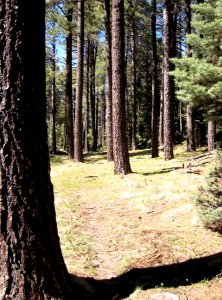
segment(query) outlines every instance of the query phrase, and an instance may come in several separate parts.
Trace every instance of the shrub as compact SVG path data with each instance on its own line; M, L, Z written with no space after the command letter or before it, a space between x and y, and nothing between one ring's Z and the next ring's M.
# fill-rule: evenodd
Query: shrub
M222 151L217 151L208 175L206 179L206 185L200 189L200 192L197 199L197 203L200 213L202 219L206 227L214 231L222 233Z

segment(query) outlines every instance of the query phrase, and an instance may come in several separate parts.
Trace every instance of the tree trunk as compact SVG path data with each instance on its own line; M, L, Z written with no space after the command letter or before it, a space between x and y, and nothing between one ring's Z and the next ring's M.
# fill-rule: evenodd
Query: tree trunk
M193 109L189 104L187 107L187 150L188 152L192 152L196 150L195 147L194 128ZM186 20L186 27L185 31L186 35L190 34L191 32L191 1L189 0L185 0L185 4ZM186 56L189 57L190 55L190 47L187 43L186 45Z
M104 10L105 20L106 42L106 117L107 139L107 160L109 161L113 161L113 144L112 123L112 65L111 42L112 36L111 38L110 6L110 0L104 0Z
M84 0L83 0L78 1L77 15L78 13L77 24L77 81L76 94L75 117L75 137L74 158L75 162L83 162L83 157L82 134L83 129L82 120L82 109L83 87L83 81L84 51Z
M131 136L132 140L131 144L132 146L132 150L134 150L137 148L136 135L137 112L136 97L136 32L135 17L135 13L133 13L132 20L132 82L131 104Z
M169 20L170 34L169 38L170 44L170 51L169 56L170 58L177 57L178 53L177 52L177 35L178 19L179 1L168 1ZM178 100L176 99L175 92L175 82L173 76L169 76L170 82L170 89L171 115L172 137L172 142L173 144L176 140L175 133L178 129L178 118L176 118ZM172 71L174 70L174 65L170 62L169 66L169 70Z
M89 121L89 84L90 86L89 79L89 65L90 47L90 42L88 37L87 44L87 53L86 70L86 97L85 110L85 114L84 131L84 152L88 153L87 152L89 151L88 146L88 139Z
M72 159L74 158L74 142L73 121L73 111L72 90L72 20L73 8L69 7L71 8L68 8L66 17L68 22L68 32L66 38L66 112L65 121L66 131L65 129L66 137L67 156Z
M162 97L164 97L163 93L164 95L163 86L164 88L163 80L164 82L163 73L163 65L162 67L161 81L160 102L160 108L159 125L159 145L163 146L164 144L164 115L163 117L164 113L164 98Z
M194 130L194 125L193 112L193 108L188 105L187 108L187 150L188 152L192 152L195 151L195 147Z
M53 49L52 66L53 75L52 82L52 154L56 154L56 40L54 36L53 39L53 46L52 44Z
M208 150L209 152L215 149L215 140L216 126L216 122L213 120L209 120L208 123Z
M153 10L151 22L152 40L152 52L153 56L152 67L152 118L151 123L152 121L151 128L152 149L152 155L151 153L152 158L158 157L159 156L158 145L158 107L159 103L158 99L157 80L157 55L156 34L156 0L152 1Z
M125 82L125 101L126 121L126 130L127 142L131 144L132 144L132 128L131 124L132 120L131 111L131 100L129 90L130 92L130 87L131 83L128 77L128 75L130 71L128 70L129 68L130 53L131 43L130 29L128 26L125 31L124 58L125 64L124 84Z
M15 0L8 1L0 0L0 29L1 33L0 40L0 49L3 96L1 100L0 160L1 182L0 215L1 219L0 236L0 287L2 299L71 299L71 282L63 260L59 243L55 213L53 191L49 173L49 160L47 140L46 111L45 84L45 28L44 24L45 12L45 5L44 0L36 0L23 2Z
M129 161L128 148L126 134L125 104L125 95L124 72L124 0L113 0L112 5L112 101L113 123L113 141L114 163L114 174L126 174L131 172L131 169Z
M91 40L90 55L90 97L91 117L91 121L92 139L91 150L94 151L98 150L97 149L97 140L96 121L96 111L95 84L95 68L97 52L97 46L93 40Z
M105 144L105 121L106 107L105 90L104 90L100 93L101 103L100 108L101 112L100 115L98 119L99 126L98 135L98 139L99 147L103 147Z
M182 103L180 100L178 103L178 107L179 121L179 131L181 135L182 137L183 135L183 125L182 110Z
M169 160L174 157L173 152L173 136L172 115L172 102L171 87L170 83L171 81L169 73L170 71L170 44L171 46L170 37L170 8L171 0L163 0L163 42L164 52L163 65L164 87L163 86L164 94L164 150L165 160Z

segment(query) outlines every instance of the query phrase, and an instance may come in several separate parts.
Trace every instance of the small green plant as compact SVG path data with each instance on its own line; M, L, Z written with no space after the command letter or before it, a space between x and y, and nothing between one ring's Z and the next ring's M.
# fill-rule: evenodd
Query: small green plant
M137 286L134 291L130 296L130 298L135 299L133 298L137 299L135 298L139 295L138 294L142 292L143 288L144 287L138 286Z
M218 232L222 233L222 151L217 151L208 175L206 179L206 185L200 188L200 192L197 198L197 203L200 214L203 221L206 227Z

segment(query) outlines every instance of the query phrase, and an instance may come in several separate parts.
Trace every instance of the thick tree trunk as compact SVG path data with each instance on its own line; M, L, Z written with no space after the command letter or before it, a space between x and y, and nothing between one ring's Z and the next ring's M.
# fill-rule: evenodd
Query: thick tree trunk
M83 87L83 77L84 47L84 0L79 0L78 3L77 14L78 12L77 27L77 81L76 94L75 117L75 133L74 158L75 162L83 162L83 157L82 134L83 128L82 121L82 109Z
M112 122L112 62L111 45L111 41L112 39L111 34L111 30L110 9L110 0L104 0L104 7L105 7L104 11L105 19L106 41L106 124L107 132L107 160L109 161L113 161L113 143Z
M45 32L44 19L45 5L44 0L36 0L23 2L15 0L7 1L0 0L0 29L1 33L0 40L0 49L3 96L1 100L0 161L1 182L0 215L1 220L0 235L0 287L2 299L71 299L71 283L62 257L56 223L53 192L49 174L49 160L47 140L46 111L45 84L45 45L44 36Z
M114 163L114 174L126 174L131 172L131 169L129 161L128 148L126 134L125 104L124 66L124 0L113 0L112 5L112 101L113 123L113 141Z
M170 86L171 81L169 73L170 71L170 44L171 46L170 39L170 14L171 0L163 0L163 37L164 56L163 63L164 89L163 87L164 95L164 150L165 160L169 160L174 157L173 152L173 136L172 115L172 101L171 84Z
M73 10L72 8L68 8L67 14L68 28L69 26L68 32L66 38L66 110L65 123L66 129L65 128L66 137L67 156L72 159L74 158L74 142L73 121L73 111L72 90L72 18Z
M81 280L68 274L62 255L59 240L55 213L53 189L50 177L49 156L47 137L46 111L45 74L45 0L24 1L12 0L0 0L0 74L2 74L2 96L0 100L0 177L1 186L0 195L0 289L1 299L42 299L66 300L77 299L103 299L94 293L93 289Z
M152 40L152 49L153 59L152 64L153 62L152 69L152 117L151 122L152 122L151 126L151 130L152 150L152 155L151 153L152 158L158 157L159 156L158 145L158 109L159 103L158 99L157 80L157 55L156 34L156 0L152 1L153 10L151 22Z

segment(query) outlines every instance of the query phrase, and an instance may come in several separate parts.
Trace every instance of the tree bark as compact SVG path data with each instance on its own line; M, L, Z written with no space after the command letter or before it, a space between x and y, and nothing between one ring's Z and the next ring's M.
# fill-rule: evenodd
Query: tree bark
M189 105L187 107L187 150L188 152L192 152L196 150L195 147L194 128L194 127L193 108ZM186 35L190 34L191 32L191 0L185 0L185 4L186 20L186 26L185 31ZM186 45L186 56L189 57L190 55L190 47L187 43Z
M164 152L165 160L169 160L174 157L173 152L173 136L172 115L172 106L171 81L169 73L170 71L170 47L171 43L170 38L170 14L171 0L163 0L163 42L164 52L163 65L164 87L164 124Z
M97 51L97 46L95 41L91 40L90 43L91 47L90 45L90 98L91 118L91 122L92 140L91 149L92 151L96 151L97 149L97 138L98 136L96 128L96 104L95 85L95 70Z
M77 5L78 5L77 11L78 15L77 22L77 81L76 94L75 117L75 135L74 158L75 162L83 162L83 157L82 134L83 129L82 118L82 109L83 87L83 75L84 63L83 65L84 59L84 0L79 0Z
M209 152L214 150L215 148L215 141L216 125L216 121L214 120L209 120L208 123L208 135L207 133L208 139L208 150Z
M152 158L158 157L159 156L158 145L158 109L159 103L158 99L157 80L157 55L156 34L156 0L153 0L152 3L153 10L151 22L152 40L152 52L153 56L152 67L152 116L151 123L152 121L151 128L151 132L152 148L152 152L151 154Z
M101 116L98 116L99 129L98 130L98 139L99 147L103 147L105 144L105 122L106 106L105 91L105 87L103 91L99 93L101 101L100 110L101 110L100 115ZM98 101L97 103L99 104ZM97 107L99 106L98 104Z
M132 82L131 103L131 136L132 142L131 140L132 150L134 150L137 148L136 133L137 114L136 95L136 30L135 17L135 13L134 11L132 18Z
M49 173L49 158L47 140L46 111L45 82L45 28L44 24L45 14L45 5L44 0L23 1L13 0L0 0L0 52L3 96L1 100L0 161L1 174L0 211L1 224L0 231L0 288L3 299L71 299L71 282L61 254L55 214L53 191Z
M112 55L111 51L112 47L111 42L112 44L111 27L110 6L110 0L104 0L104 17L105 21L106 41L106 117L107 139L107 160L109 161L113 161L113 148L112 117Z
M87 42L87 52L86 69L86 97L85 110L85 114L84 131L84 152L86 152L86 154L89 150L88 144L88 140L89 122L89 88L90 84L89 71L90 70L89 67L90 45L90 41L88 37Z
M187 108L187 150L188 152L192 152L195 151L195 147L194 130L194 123L193 112L193 108L188 105Z
M66 127L65 132L66 136L65 141L66 139L67 154L70 159L74 159L74 142L73 121L73 111L72 90L72 20L73 8L69 7L67 11L67 15L66 16L68 24L68 32L66 38L66 108L65 125Z
M131 169L129 161L128 148L126 134L125 106L125 101L124 64L124 0L113 0L112 5L112 101L113 123L113 141L114 163L114 174L126 174L131 172Z
M53 50L52 65L53 76L52 81L52 154L56 154L57 151L56 146L56 39L54 35L53 39L53 43L52 46Z
M164 113L164 92L163 90L164 86L163 67L162 65L161 83L160 100L160 108L159 125L159 145L163 146L164 144L164 115L163 117Z

